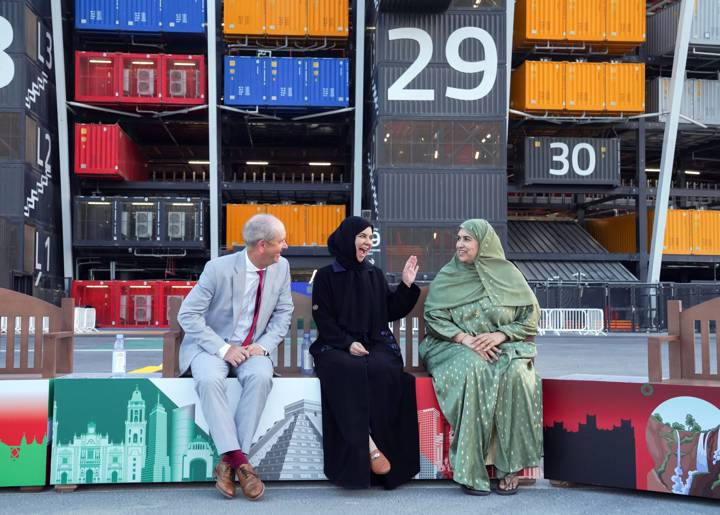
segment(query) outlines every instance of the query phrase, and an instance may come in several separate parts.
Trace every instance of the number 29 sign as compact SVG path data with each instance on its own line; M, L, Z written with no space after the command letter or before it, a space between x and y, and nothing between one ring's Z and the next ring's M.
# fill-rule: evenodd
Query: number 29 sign
M505 17L503 12L489 13L460 12L417 16L381 13L378 23L374 51L374 92L378 116L391 115L490 116L506 116Z

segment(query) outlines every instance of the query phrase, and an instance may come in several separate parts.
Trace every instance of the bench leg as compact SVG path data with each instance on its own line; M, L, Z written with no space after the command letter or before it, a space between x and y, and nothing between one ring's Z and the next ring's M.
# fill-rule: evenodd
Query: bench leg
M44 488L44 486L24 486L19 488L20 491L24 493L41 492Z
M73 492L77 489L77 485L65 484L61 485L55 485L55 488L54 486L56 492L65 493Z
M561 480L551 480L549 481L551 485L551 486L561 488L571 488L575 486L575 483L567 481Z

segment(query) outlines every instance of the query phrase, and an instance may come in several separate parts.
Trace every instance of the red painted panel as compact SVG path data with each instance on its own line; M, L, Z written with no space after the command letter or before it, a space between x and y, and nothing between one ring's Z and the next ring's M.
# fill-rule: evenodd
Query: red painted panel
M162 55L162 63L162 104L189 105L201 105L206 103L206 70L205 57L201 55Z
M117 103L119 98L119 79L117 66L118 62L116 53L92 52L77 51L75 55L75 100L80 102L108 104Z
M74 170L76 174L84 176L136 181L147 179L147 171L142 154L137 146L121 128L118 124L75 124L75 149Z

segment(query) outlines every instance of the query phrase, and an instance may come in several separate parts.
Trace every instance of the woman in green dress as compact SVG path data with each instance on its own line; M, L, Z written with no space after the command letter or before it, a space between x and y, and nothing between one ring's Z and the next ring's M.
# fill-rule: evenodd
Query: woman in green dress
M541 382L532 363L537 351L534 342L540 310L536 299L521 272L505 258L499 238L487 220L476 219L463 222L458 232L455 257L440 270L430 287L424 310L427 334L420 346L420 354L433 378L433 383L442 412L452 427L454 436L450 449L450 460L454 480L462 486L464 492L475 495L486 495L492 490L485 464L494 464L499 480L493 490L502 495L516 494L518 486L517 473L524 468L538 466L542 453L542 409Z

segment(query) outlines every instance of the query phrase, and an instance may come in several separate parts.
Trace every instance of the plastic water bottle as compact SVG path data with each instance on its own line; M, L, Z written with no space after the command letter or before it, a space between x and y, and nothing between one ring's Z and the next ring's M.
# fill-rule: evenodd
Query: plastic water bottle
M301 356L301 374L309 376L314 374L313 363L312 357L310 353L311 337L311 333L306 331L304 334Z
M123 377L126 373L126 353L124 347L124 335L118 333L114 344L112 358L112 377Z

